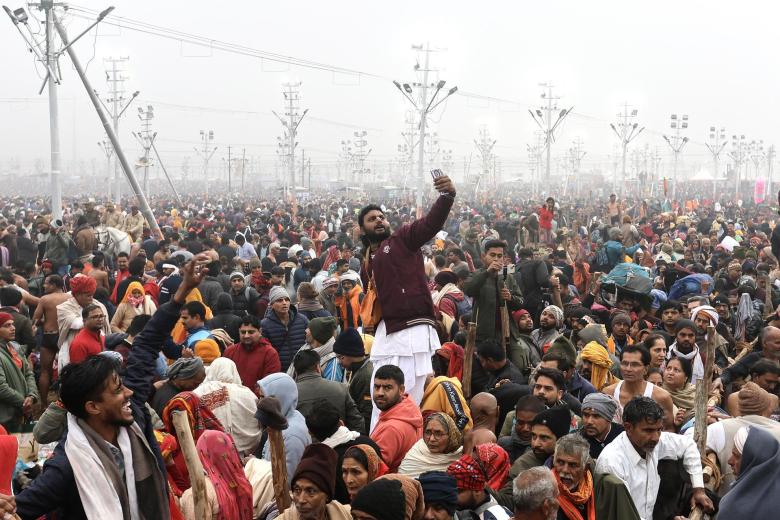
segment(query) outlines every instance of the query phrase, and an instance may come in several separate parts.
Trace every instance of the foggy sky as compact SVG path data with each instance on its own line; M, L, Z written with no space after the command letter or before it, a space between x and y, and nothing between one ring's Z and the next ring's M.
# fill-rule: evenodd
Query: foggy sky
M648 128L629 148L657 147L666 164L670 163L668 147L660 135L669 132L669 114L689 114L691 142L683 155L687 171L710 165L705 143L710 125L725 127L729 142L735 133L773 145L778 111L777 5L771 2L674 1L638 2L588 1L417 2L404 0L381 2L334 1L246 2L118 0L114 15L246 46L410 82L417 80L412 67L419 56L409 47L426 41L442 51L432 54L432 64L450 88L520 103L500 103L455 95L430 118L444 148L452 149L456 169L462 170L464 156L478 162L473 141L482 125L488 125L505 177L527 169L526 144L534 141L535 124L526 111L541 104L539 83L552 81L561 108L576 107L556 136L553 155L561 155L580 136L587 152L583 168L604 167L617 141L609 126L625 101L640 112L636 121ZM388 80L300 68L198 47L103 24L74 45L96 90L106 93L104 57L129 56L127 92L142 91L121 122L121 140L130 158L138 157L139 149L129 132L140 129L136 106L154 105L158 147L171 170L178 171L185 155L195 170L200 161L192 148L200 144L199 129L213 129L216 137L215 165L227 155L227 145L272 166L281 126L270 110L283 111L282 82L302 81L300 106L311 110L300 126L299 142L315 166L326 169L337 161L342 141L361 128L367 129L372 161L395 159L408 103ZM13 157L29 167L39 158L48 170L49 137L46 93L38 97L43 68L36 65L10 21L3 16L0 25L3 70L0 90L0 172ZM98 119L67 57L63 56L60 116L63 162L105 160L96 143L104 138ZM68 31L72 37L88 24L85 19L68 16ZM110 4L84 0L75 5L101 10ZM232 110L237 112L207 111L192 107Z

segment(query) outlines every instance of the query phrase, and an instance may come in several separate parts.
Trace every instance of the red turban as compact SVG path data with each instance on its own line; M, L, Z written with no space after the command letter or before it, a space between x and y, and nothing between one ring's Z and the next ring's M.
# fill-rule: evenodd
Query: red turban
M70 280L70 288L72 294L79 294L84 293L93 295L97 287L95 279L89 276L78 274Z
M11 321L13 320L13 316L11 314L4 312L0 312L0 326L4 325L6 322Z

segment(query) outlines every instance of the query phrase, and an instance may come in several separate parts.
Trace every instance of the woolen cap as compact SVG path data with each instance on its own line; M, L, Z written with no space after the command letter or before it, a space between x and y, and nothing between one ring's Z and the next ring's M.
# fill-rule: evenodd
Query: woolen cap
M546 426L552 431L556 438L560 438L565 435L570 431L571 423L571 416L568 407L564 406L558 406L543 411L536 415L532 422L532 425L542 425Z
M275 286L270 289L269 295L269 305L280 299L285 298L290 298L289 294L285 288L279 286Z
M337 319L329 315L329 317L321 317L313 319L307 324L313 338L319 343L324 344L328 342L332 338L337 326Z
M406 497L403 491L401 481L389 479L379 479L369 483L360 490L350 504L352 510L358 510L369 514L378 520L404 520L406 512Z
M307 446L305 449L291 481L291 487L295 485L295 482L301 478L309 480L323 492L328 496L328 503L332 499L335 491L336 467L338 463L338 455L333 449L326 445L321 443L315 443Z
M365 347L361 337L356 328L348 328L339 334L333 346L333 352L339 355L343 355L353 357L361 357L365 356Z

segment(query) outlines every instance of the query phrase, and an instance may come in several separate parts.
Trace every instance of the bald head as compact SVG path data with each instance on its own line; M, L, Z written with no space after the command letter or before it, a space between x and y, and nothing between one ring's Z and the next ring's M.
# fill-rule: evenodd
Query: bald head
M767 326L762 330L761 337L762 351L765 358L777 361L780 360L780 328L772 326Z
M475 447L483 444L496 443L497 439L493 431L483 427L475 427L467 432L464 436L462 455L471 455Z
M475 395L470 402L471 413L475 428L482 427L490 430L495 431L498 414L498 403L496 397L489 393L483 392Z

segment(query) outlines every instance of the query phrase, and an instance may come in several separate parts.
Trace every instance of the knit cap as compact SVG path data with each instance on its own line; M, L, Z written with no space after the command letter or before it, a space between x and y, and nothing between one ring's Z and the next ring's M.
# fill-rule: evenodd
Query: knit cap
M565 435L570 431L571 421L571 416L568 407L564 406L560 406L545 410L536 415L532 422L532 425L542 425L546 426L552 431L556 438L560 438Z
M319 343L324 344L328 342L332 338L337 326L337 319L329 315L329 317L321 317L313 319L307 324L313 338Z
M336 467L338 462L338 456L332 448L322 443L315 443L307 446L297 467L291 481L291 487L294 487L297 480L304 478L310 481L318 488L327 495L329 503L335 492Z
M764 415L766 411L771 405L771 398L768 392L752 382L748 382L742 387L738 393L738 402L741 415Z
M353 357L361 357L365 356L365 347L363 341L356 328L348 328L339 334L333 346L333 351L338 355L343 355Z
M404 520L406 508L406 499L400 481L388 479L379 479L369 483L360 490L350 504L352 511L358 510L368 514L379 520Z
M275 286L270 289L269 295L269 305L273 304L276 301L283 298L290 298L289 293L283 287Z

